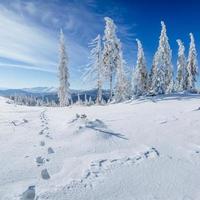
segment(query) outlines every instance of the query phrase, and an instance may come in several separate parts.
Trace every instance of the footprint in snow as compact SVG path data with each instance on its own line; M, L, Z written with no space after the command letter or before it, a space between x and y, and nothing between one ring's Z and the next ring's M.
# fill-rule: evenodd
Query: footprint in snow
M43 135L44 133L44 131L42 129L39 133L39 135Z
M36 162L38 165L39 166L43 164L44 164L45 160L45 159L40 156L36 158Z
M47 134L48 135L45 135L46 138L53 139L52 137Z
M41 172L41 174L42 178L46 180L50 179L50 176L47 170L48 169L43 169Z
M165 121L160 122L160 124L166 124L168 121L167 120Z
M24 192L22 193L24 194L22 194L20 199L23 200L34 200L35 198L35 186L29 186L27 190Z
M40 146L45 146L45 142L44 141L40 141Z
M49 147L48 150L48 154L52 154L55 153L53 149L51 148L53 147Z
M28 123L28 120L27 119L23 119L24 124L25 123Z
M193 111L200 111L200 107L198 107L198 108Z

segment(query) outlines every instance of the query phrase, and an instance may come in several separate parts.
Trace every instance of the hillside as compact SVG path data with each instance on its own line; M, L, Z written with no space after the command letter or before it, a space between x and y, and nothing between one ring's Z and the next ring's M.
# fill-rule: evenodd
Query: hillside
M68 200L153 200L189 200L198 199L200 195L200 175L199 171L200 165L200 95L173 95L166 97L156 97L143 100L136 100L124 103L101 106L80 106L76 105L66 108L36 107L16 106L12 104L7 104L5 98L0 98L0 181L0 196L2 200L24 199L28 200L27 192L35 192L35 199Z
M9 97L21 96L22 97L26 96L31 97L35 97L41 99L48 99L49 101L54 100L54 101L58 101L57 93L57 89L53 87L33 87L35 88L31 88L13 89L1 89L0 87L0 96L6 97L10 98ZM76 102L78 99L78 94L83 102L85 100L85 96L86 94L88 101L90 96L94 102L96 99L97 93L97 89L83 90L77 90L71 89L70 92L73 102ZM107 101L109 96L109 90L102 90L102 93L103 99Z

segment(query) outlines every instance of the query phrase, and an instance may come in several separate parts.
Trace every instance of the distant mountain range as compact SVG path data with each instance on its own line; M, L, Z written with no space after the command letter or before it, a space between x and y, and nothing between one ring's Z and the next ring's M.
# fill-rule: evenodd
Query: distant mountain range
M33 88L28 88L16 89L12 89L0 88L0 96L8 97L13 96L32 96L40 98L47 98L50 100L54 99L55 101L57 98L57 88L53 87L35 87ZM96 99L97 91L97 89L85 90L77 90L71 89L70 92L73 100L76 101L78 98L78 93L83 101L86 93L87 98L91 97L94 101ZM109 90L103 90L103 97L106 101L108 98L109 94Z
M55 87L35 87L33 88L25 88L21 89L21 90L31 93L56 93L57 92L57 88Z
M10 96L19 95L27 95L40 96L50 94L57 94L57 88L55 87L35 87L31 88L28 88L16 89L0 88L0 95L3 96L8 96L12 95ZM90 92L92 90L73 90L73 88L70 92L73 94L74 93L81 94L86 92ZM96 89L92 89L93 92Z

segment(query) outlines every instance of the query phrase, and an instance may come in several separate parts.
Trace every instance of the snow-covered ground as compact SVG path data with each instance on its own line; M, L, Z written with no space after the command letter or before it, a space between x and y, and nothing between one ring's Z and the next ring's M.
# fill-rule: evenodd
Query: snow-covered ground
M14 200L21 199L25 200L36 199L47 200L149 200L200 200L200 96L175 96L142 100L104 106L74 106L66 108L52 108L17 106L6 103L6 98L0 98L0 200Z

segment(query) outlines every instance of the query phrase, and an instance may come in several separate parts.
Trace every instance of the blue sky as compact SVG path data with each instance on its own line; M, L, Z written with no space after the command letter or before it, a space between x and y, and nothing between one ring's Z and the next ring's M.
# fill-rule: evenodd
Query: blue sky
M136 61L136 46L135 39L138 38L142 41L147 61L148 67L150 69L153 55L157 48L160 31L160 21L164 20L166 24L168 36L173 53L173 60L174 68L176 68L176 62L177 48L176 39L182 39L186 47L187 53L189 45L189 34L191 31L194 35L198 52L200 45L200 28L199 24L200 12L200 2L191 0L186 2L178 0L171 1L145 0L134 0L130 1L118 0L46 0L0 0L0 87L13 88L44 86L58 86L57 74L58 52L58 34L61 27L64 31L66 39L66 44L70 60L69 66L70 70L70 78L71 88L78 89L91 87L82 83L81 78L84 68L88 62L88 43L99 33L103 36L104 22L104 16L112 17L118 27L117 33L122 42L125 60L132 69Z

